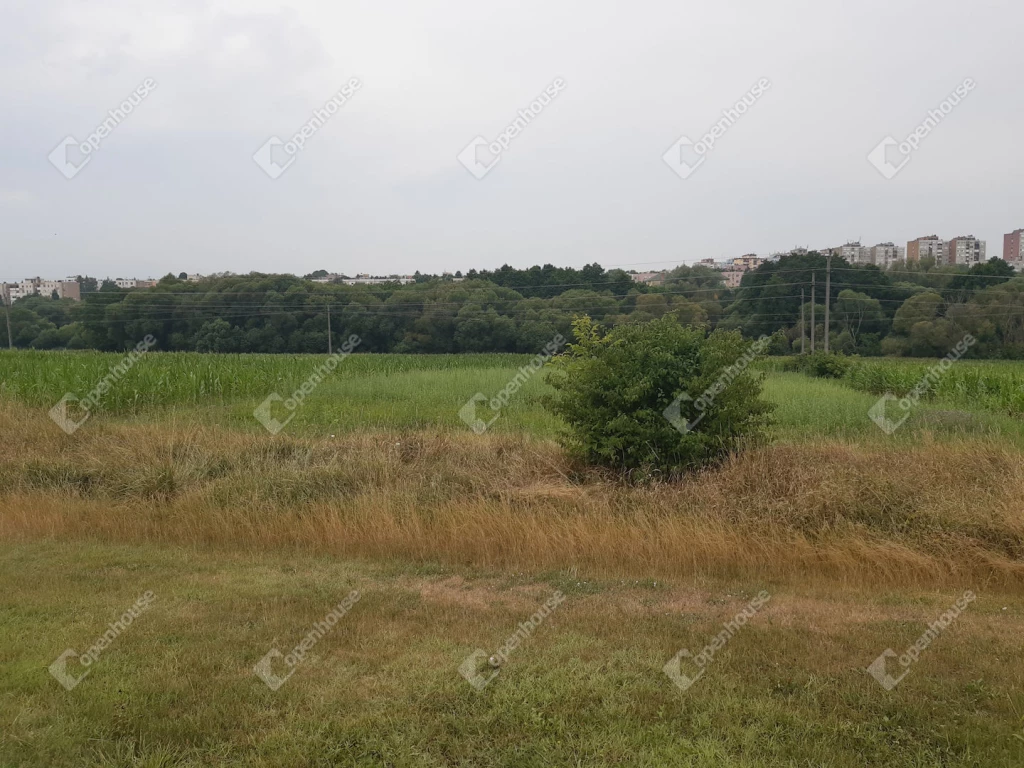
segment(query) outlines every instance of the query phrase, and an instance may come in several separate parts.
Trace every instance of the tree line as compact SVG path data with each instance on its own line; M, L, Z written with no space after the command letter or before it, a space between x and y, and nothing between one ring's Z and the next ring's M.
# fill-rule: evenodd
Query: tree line
M771 353L786 354L800 351L800 316L803 309L805 344L809 341L812 306L818 343L824 338L826 257L813 252L782 257L745 274L738 289L726 289L720 272L703 266L682 266L668 272L663 286L642 285L621 269L606 270L596 263L577 269L543 265L521 270L506 266L494 271L470 271L462 278L418 274L413 284L351 285L315 282L291 275L255 274L209 278L193 283L169 273L152 288L122 290L112 283L82 277L82 302L39 296L21 298L8 309L13 345L21 348L124 350L151 334L161 350L236 353L325 352L329 326L335 343L353 333L363 338L360 351L418 353L500 352L534 353L558 334L572 339L572 318L585 315L607 328L671 316L683 324L740 331L747 337L772 336ZM939 267L925 260L884 270L831 258L829 348L841 352L866 355L942 356L968 331L978 340L974 355L1024 359L1024 280L999 258L971 268ZM811 303L812 274L816 299Z

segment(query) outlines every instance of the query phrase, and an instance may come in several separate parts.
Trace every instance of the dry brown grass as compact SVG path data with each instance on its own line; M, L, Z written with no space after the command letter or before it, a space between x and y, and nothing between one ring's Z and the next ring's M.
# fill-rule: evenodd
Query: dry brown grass
M571 568L595 575L662 577L697 575L839 580L857 584L955 585L966 582L1016 588L1024 583L1024 463L1016 449L982 440L920 444L912 449L825 441L765 448L679 483L631 487L573 467L555 445L523 436L371 432L320 440L249 434L182 424L136 425L90 422L73 436L65 436L42 413L0 406L0 538L89 537L121 542L152 541L242 549L295 550L370 558L393 558L535 572Z

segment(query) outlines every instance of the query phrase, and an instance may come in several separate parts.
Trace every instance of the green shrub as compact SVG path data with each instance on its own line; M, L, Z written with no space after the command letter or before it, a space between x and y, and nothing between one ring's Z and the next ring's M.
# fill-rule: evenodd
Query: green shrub
M787 359L785 366L785 370L802 372L813 377L824 378L843 378L847 373L852 363L851 359L839 354L816 351L810 354L800 355Z
M850 366L850 360L845 356L833 353L816 352L807 357L809 369L809 373L813 376L821 378L843 378Z
M589 463L621 470L646 469L670 473L697 468L717 461L744 446L763 441L773 406L760 399L763 374L755 374L749 368L755 349L736 331L716 331L708 337L702 329L682 326L672 316L640 324L621 325L604 335L587 316L573 323L578 343L570 345L566 354L553 361L554 370L548 379L555 391L545 404L567 424L561 442L573 455ZM753 345L762 352L768 339Z

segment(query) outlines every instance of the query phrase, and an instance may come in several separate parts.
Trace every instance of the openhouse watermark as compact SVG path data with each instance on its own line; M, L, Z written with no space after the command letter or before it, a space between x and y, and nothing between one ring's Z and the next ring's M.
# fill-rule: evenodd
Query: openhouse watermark
M886 137L868 153L867 159L884 178L891 179L910 161L912 153L919 149L921 143L945 117L949 115L966 97L976 87L976 83L969 77L963 80L937 107L928 111L928 115L903 141L898 141L890 135Z
M565 80L560 77L555 80L525 108L519 110L516 118L503 129L494 140L490 141L479 135L472 140L457 156L460 163L478 180L483 178L497 165L505 151L509 149L511 143L558 95L566 86Z
M66 689L70 691L82 681L92 670L92 665L96 663L101 653L107 648L138 618L148 609L156 598L152 591L147 591L114 622L109 624L107 629L81 656L72 648L66 649L49 667L50 674ZM77 657L83 672L79 675L74 675L66 668L71 657Z
M330 355L324 363L318 366L308 378L286 399L276 392L271 393L253 412L254 417L273 435L278 434L294 417L307 396L311 394L323 380L337 368L354 350L361 342L361 338L353 333L341 346L340 351ZM281 403L288 415L281 421L273 415L274 403Z
M498 417L501 411L510 401L513 395L553 357L566 343L566 339L558 333L526 366L522 366L506 386L493 397L489 398L479 391L469 399L459 411L459 417L478 435L486 431ZM486 403L491 413L485 413L483 418L478 412L478 406ZM492 413L488 420L484 419Z
M280 177L294 162L301 151L305 149L306 142L336 114L363 85L358 78L352 78L320 108L313 110L313 116L287 140L283 140L276 135L272 136L254 153L253 158L256 163L272 180Z
M928 629L903 653L898 655L889 647L867 667L867 671L887 690L891 690L907 675L912 664L918 661L922 652L928 648L935 639L957 619L976 598L974 591L968 590L956 600L952 606L935 621L928 625ZM897 658L899 666L902 671L897 677L893 677L886 669L888 658Z
M87 135L85 140L80 142L72 135L66 136L48 155L49 162L68 179L72 179L90 163L94 153L98 151L102 143L157 87L156 81L148 77L123 101L116 108L107 111L108 117ZM72 152L79 156L75 161L71 156Z
M723 625L723 629L695 656L685 647L664 665L663 671L670 680L682 690L685 691L702 677L718 651L725 647L728 642L770 599L770 594L762 590L746 607L731 620ZM683 671L683 658L691 660L694 668L692 676Z
M929 368L925 374L915 385L905 397L899 398L890 393L884 394L869 410L868 414L872 421L888 435L892 435L909 417L912 409L919 405L921 399L936 387L939 381L954 363L961 359L970 347L976 343L976 339L970 334L966 334L955 346L953 350L937 363ZM890 418L888 414L889 404L898 402L899 412L894 414L895 418Z
M561 591L555 591L553 595L545 601L542 607L531 616L527 621L520 623L514 634L509 637L493 655L489 655L485 650L478 648L463 660L458 669L460 675L477 690L482 690L498 675L501 665L507 662L510 654L540 626L566 598Z
M695 400L686 392L681 393L663 410L663 415L682 435L692 432L705 416L717 397L722 392L739 376L743 373L756 358L764 353L771 341L770 336L762 335L735 363L725 368L716 381L710 386ZM687 423L682 416L682 403L693 401L698 415Z
M353 607L359 601L361 594L354 589L334 607L327 614L322 621L316 622L299 643L286 655L273 646L254 667L254 672L271 690L276 691L294 674L298 665L302 663L313 648ZM288 671L281 676L273 672L273 660L281 657Z
M665 152L662 157L667 166L681 178L686 179L702 166L718 140L764 95L771 86L770 79L762 77L731 107L723 110L723 116L715 123L695 142L686 135L680 136Z
M104 396L129 372L146 352L157 343L153 335L147 335L117 366L110 366L108 375L101 379L89 393L81 398L70 392L66 393L60 401L50 409L49 416L66 434L71 435L87 421Z

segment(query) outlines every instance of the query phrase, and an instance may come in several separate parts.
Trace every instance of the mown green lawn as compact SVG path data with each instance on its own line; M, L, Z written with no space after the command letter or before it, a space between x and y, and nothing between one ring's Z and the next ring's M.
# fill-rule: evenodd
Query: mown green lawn
M887 692L863 670L887 647L905 650L960 593L854 592L828 587L794 589L768 583L589 582L570 571L538 577L355 563L293 555L261 555L78 543L7 543L0 555L0 578L5 586L0 623L0 766L95 766L782 766L1018 766L1024 763L1024 743L1018 739L1024 713L1024 602L974 585L979 597L925 652L896 688ZM254 675L253 666L274 646L286 653L353 588L363 596L275 692ZM477 647L493 651L558 589L567 599L515 649L495 680L478 692L457 673L461 661ZM663 673L662 666L684 646L696 653L762 589L771 595L766 605L719 650L703 676L684 692ZM47 667L68 647L80 652L147 589L155 602L103 651L87 676L68 691L51 676Z

